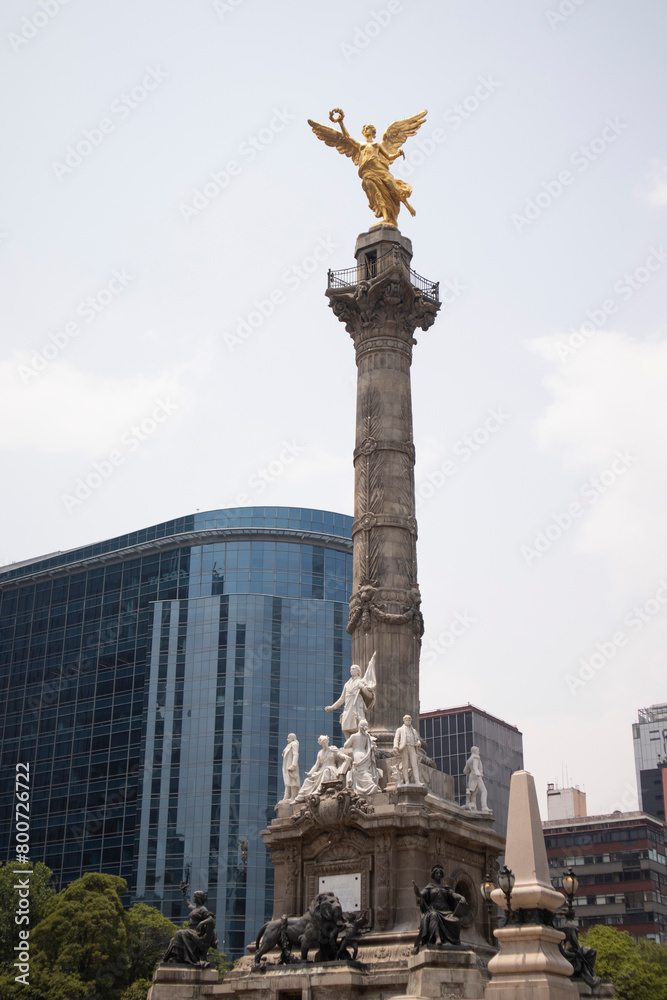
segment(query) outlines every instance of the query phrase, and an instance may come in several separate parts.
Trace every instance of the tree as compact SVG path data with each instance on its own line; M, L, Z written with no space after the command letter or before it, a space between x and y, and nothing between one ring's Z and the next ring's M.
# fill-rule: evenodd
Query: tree
M151 979L155 965L160 961L166 950L170 940L177 931L177 927L161 914L159 910L144 903L136 903L126 912L126 923L128 934L129 953L131 962L129 973L131 982L141 979Z
M610 980L614 985L618 1000L667 1000L667 947L645 939L636 944L628 933L609 926L597 925L580 938L583 943L597 950L595 970L599 976Z
M75 976L85 983L95 984L97 993L101 1000L115 1000L120 990L127 985L130 966L126 920L120 896L128 890L125 880L115 876L98 873L87 873L47 902L46 915L33 932L32 939L36 952L42 956L45 963L52 971Z
M14 862L0 865L0 964L12 964L15 957L14 948L19 942L19 929L32 930L44 915L47 902L55 892L51 884L52 871L41 862L32 863L28 860L25 864ZM15 920L19 898L17 886L21 882L27 882L29 893L28 899L29 907L28 914L29 922L23 921L18 925ZM16 873L32 871L30 876Z
M2 927L9 950L0 972L0 997L4 1000L144 1000L151 985L153 971L178 928L155 908L139 902L124 912L121 900L127 889L126 880L110 875L89 872L56 895L49 887L51 871L43 865L35 865L32 875L30 905L29 974L26 981L16 983L17 970L14 966L13 916L16 905L12 881L21 877L0 868L0 896L3 902ZM209 957L210 965L222 972L230 967L223 953L211 950ZM33 920L38 912L42 917L34 927ZM8 912L11 920L4 919Z
M146 1000L147 993L152 985L152 979L137 979L120 995L119 1000Z

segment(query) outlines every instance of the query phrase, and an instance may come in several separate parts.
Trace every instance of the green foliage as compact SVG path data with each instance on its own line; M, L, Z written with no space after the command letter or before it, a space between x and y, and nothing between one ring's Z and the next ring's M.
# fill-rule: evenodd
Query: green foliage
M89 872L56 895L50 887L51 870L38 863L31 878L30 969L28 983L16 983L13 946L19 940L12 920L17 903L14 898L14 865L0 866L1 938L5 951L0 967L0 999L5 1000L144 1000L151 985L154 967L160 961L177 927L155 908L142 903L135 904L127 911L123 910L121 897L127 890L126 880L110 875ZM225 955L216 950L209 953L209 962L221 974L229 968Z
M76 975L85 982L96 982L101 998L113 997L119 980L126 984L130 963L127 948L128 943L125 916L120 897L128 890L124 878L98 873L88 873L47 902L45 917L35 929L31 938L35 949L43 954L49 966L55 971Z
M597 950L595 970L599 977L613 981L618 1000L667 1000L667 946L645 940L635 943L629 934L611 927L601 925L592 928L588 933L580 937L580 942Z
M219 981L222 980L224 973L231 969L233 964L227 960L226 954L216 949L210 949L208 953L207 960L212 968L217 970L219 975Z
M152 979L137 979L120 995L119 1000L146 1000L147 993L152 985Z
M141 979L152 979L153 970L164 954L170 941L178 928L155 908L143 903L136 903L126 912L126 923L130 945L129 952L131 961L130 972L130 981Z
M15 960L13 949L19 939L18 933L19 926L31 931L44 915L47 902L55 891L51 886L52 870L39 861L33 865L29 861L24 864L13 862L0 865L0 964L11 963ZM30 923L15 924L15 916L18 900L17 891L14 887L19 879L28 879L15 872L32 870L29 883L29 913Z

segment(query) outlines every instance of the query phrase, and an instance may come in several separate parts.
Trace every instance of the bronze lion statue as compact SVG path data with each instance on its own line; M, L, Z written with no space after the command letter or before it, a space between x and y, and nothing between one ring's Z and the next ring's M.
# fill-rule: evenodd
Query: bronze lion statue
M270 921L263 925L257 935L254 964L259 965L262 957L278 944L281 949L280 963L290 962L290 950L293 946L300 951L301 962L307 961L309 950L317 948L316 961L334 961L337 957L338 947L337 942L339 933L344 931L346 926L341 905L337 897L331 891L316 895L303 917L284 917Z

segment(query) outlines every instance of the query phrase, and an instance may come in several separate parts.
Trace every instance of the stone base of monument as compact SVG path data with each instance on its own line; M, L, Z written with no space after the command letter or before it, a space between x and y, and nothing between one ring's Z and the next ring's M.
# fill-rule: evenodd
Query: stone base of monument
M165 963L157 966L153 976L153 984L147 993L147 1000L191 1000L210 995L209 991L218 983L218 972L214 969L200 969L187 964Z
M262 963L261 971L255 967L252 954L241 958L220 984L203 995L217 997L243 994L242 1000L384 1000L389 997L421 996L433 1000L448 998L464 998L468 1000L482 1000L488 958L495 952L475 943L476 950L462 942L461 947L445 946L439 949L425 949L413 956L416 933L416 929L407 932L377 933L366 935L359 941L358 962L301 963L278 965L279 951L273 950Z
M486 1000L578 1000L579 994L576 984L571 981L572 967L559 951L558 944L564 937L562 932L553 927L536 924L528 924L520 926L508 926L496 929L495 935L501 946L500 953L494 957L490 964L492 979L485 993Z
M454 947L448 947L437 950L425 949L408 959L408 980L405 998L427 998L427 1000L441 1000L441 998L464 998L464 1000L481 1000L484 996L484 983L475 952L469 949Z
M415 997L430 1000L457 998L464 1000L484 1000L484 986L476 955L472 950L461 948L448 948L440 950L426 950L408 958L407 965L399 971L387 955L386 960L364 966L359 963L337 962L286 965L264 964L261 971L252 971L236 968L225 975L223 982L206 992L206 996L217 997L239 996L239 1000L360 1000L381 1000L394 994L396 1000Z

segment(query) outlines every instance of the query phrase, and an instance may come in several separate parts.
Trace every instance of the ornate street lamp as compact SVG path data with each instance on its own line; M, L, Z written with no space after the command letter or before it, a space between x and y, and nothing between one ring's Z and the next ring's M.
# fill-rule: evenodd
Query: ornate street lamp
M515 877L512 871L504 864L498 875L498 885L505 895L507 904L507 911L505 924L509 923L511 914L511 896L515 881Z
M572 920L574 916L573 900L579 885L579 881L570 866L567 870L562 879L562 885L567 896L568 908L566 915L567 919Z
M491 894L495 888L495 885L491 878L491 876L487 874L484 879L480 887L481 894L486 902L491 902Z

